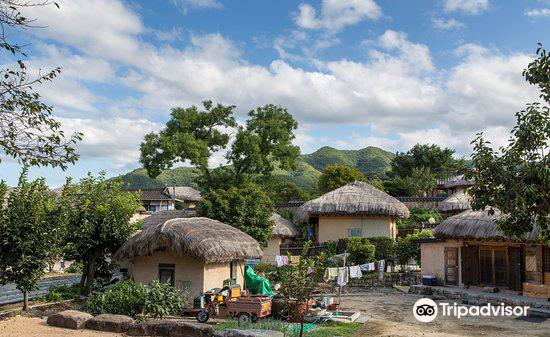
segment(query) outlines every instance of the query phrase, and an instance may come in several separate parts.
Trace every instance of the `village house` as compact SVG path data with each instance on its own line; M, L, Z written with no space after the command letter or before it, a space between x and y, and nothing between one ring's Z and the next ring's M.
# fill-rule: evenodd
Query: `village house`
M268 240L267 245L263 250L263 255L262 260L271 263L275 262L275 256L281 255L281 245L285 244L287 241L300 236L300 232L293 223L289 220L284 218L280 215L275 212L270 218L274 223L272 234L271 238Z
M444 217L460 213L467 210L471 209L470 203L471 201L471 196L467 192L468 188L473 185L474 181L466 179L461 175L453 177L444 184L448 197L438 204L437 209Z
M168 283L174 286L179 290L187 291L190 297L216 287L220 287L226 279L236 279L237 283L243 286L244 274L244 259L251 258L261 258L262 252L257 241L243 232L231 226L212 219L202 217L173 218L160 223L156 221L143 225L141 230L127 241L119 250L116 255L117 260L130 260L132 265L130 276L134 281L144 284L148 284L155 280Z
M174 210L176 207L182 209L195 209L198 201L202 200L199 191L191 187L185 186L178 186L174 187L154 188L132 190L130 191L140 193L142 206L140 208L132 218L131 221L132 222L145 218L154 213L160 211Z
M483 287L487 286L520 291L525 295L546 298L550 298L550 247L538 241L538 230L533 230L520 240L515 240L505 236L498 228L495 221L503 216L497 209L492 216L487 210L481 211L468 210L457 215L451 216L440 223L434 230L434 239L418 240L421 244L421 263L423 276L435 276L441 285L467 287L478 286Z
M308 239L312 239L316 243L322 243L348 237L374 237L383 236L395 239L397 232L396 219L405 218L409 217L409 209L400 201L365 182L355 181L327 193L320 197L305 203L298 208L294 215L293 222L308 224Z

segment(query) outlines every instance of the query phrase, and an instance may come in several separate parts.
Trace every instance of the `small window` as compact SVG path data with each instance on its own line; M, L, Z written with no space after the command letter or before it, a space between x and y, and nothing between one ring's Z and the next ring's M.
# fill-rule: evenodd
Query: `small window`
M176 285L175 284L175 265L173 264L159 264L158 267L158 278L160 282L168 283L172 286Z
M348 229L348 237L361 237L363 236L363 232L361 228L351 228L353 229Z

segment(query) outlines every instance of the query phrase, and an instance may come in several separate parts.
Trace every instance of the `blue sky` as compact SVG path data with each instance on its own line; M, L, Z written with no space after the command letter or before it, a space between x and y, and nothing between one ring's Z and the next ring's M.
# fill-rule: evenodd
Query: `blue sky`
M418 143L435 143L456 149L458 155L469 155L469 141L481 130L497 145L505 142L516 112L528 102L537 100L537 92L522 80L521 71L533 56L537 41L548 46L550 33L550 0L439 0L435 1L359 0L286 1L158 0L141 1L97 0L63 0L59 10L53 6L29 9L25 14L44 27L13 34L14 38L29 43L27 64L30 71L62 66L62 74L52 83L37 88L68 132L82 131L85 139L76 147L82 158L67 170L35 168L30 171L33 177L44 176L52 187L62 184L66 176L78 177L104 169L110 176L139 167L139 144L145 133L159 130L166 121L171 107L197 105L204 99L237 106L241 123L249 109L272 102L287 107L300 124L295 141L305 154L325 145L343 149L357 149L372 145L392 151L403 151ZM20 166L9 159L3 159L0 165L0 178L13 185L16 181ZM223 154L216 154L211 165L223 163ZM13 61L3 57L4 66Z

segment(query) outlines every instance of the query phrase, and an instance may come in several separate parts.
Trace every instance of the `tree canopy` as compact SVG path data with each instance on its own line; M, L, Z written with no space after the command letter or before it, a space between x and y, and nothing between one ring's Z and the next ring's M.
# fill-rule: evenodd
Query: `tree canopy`
M362 172L355 168L343 165L329 165L325 167L323 174L319 177L318 186L319 191L323 194L329 192L354 181L360 181L365 182L366 178Z
M7 191L6 184L0 183L0 284L15 283L17 288L24 293L24 311L28 306L28 292L36 289L38 281L43 275L48 263L58 251L63 226L61 214L62 208L48 189L43 178L28 182L25 169L22 173L17 187L11 190L5 203L3 202Z
M16 68L5 68L0 70L0 149L8 156L15 158L19 161L29 165L48 166L66 168L68 163L75 163L78 157L73 147L75 143L81 140L82 134L76 133L68 137L61 128L61 124L52 116L52 107L44 103L34 87L45 82L51 81L60 73L61 69L57 68L47 72L34 75L28 73L25 63L19 59ZM24 45L9 41L8 37L18 34L8 34L7 29L14 30L32 28L33 19L26 18L21 12L23 8L33 6L58 5L54 2L46 1L37 2L16 0L0 0L0 23L2 30L0 34L0 47L12 57L16 58L26 58L27 54L23 50Z
M406 152L398 152L391 162L392 174L402 177L408 177L412 176L414 168L423 168L427 169L439 179L446 179L457 173L464 163L464 160L458 160L453 157L455 151L448 148L442 148L435 144L417 144Z
M89 294L97 271L105 267L110 275L109 264L111 258L125 241L136 231L138 225L130 222L131 217L137 210L141 204L137 194L122 191L122 182L118 180L107 182L102 172L97 178L89 175L78 183L73 185L68 181L63 190L62 199L66 208L64 211L67 223L67 229L64 238L64 254L67 260L83 263L83 271L80 285L82 294Z
M538 86L541 91L540 97L542 101L528 104L526 108L516 114L516 124L512 130L508 144L497 151L492 148L489 141L485 140L481 132L472 142L474 151L471 157L473 168L466 176L475 179L475 184L469 189L469 193L472 197L472 208L477 209L482 209L486 207L497 208L507 216L497 223L507 236L519 238L538 225L542 230L540 236L543 241L550 242L550 143L550 58L548 52L540 46L536 52L538 57L530 63L523 73L526 80L530 83Z

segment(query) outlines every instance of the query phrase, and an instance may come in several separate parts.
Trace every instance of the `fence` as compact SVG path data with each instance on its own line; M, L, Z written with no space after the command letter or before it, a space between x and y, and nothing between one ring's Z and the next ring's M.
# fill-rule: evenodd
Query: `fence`
M422 278L420 272L416 271L410 271L406 272L390 272L384 273L384 277L381 279L379 279L379 272L364 273L362 278L356 279L354 278L349 280L348 286L355 287L371 288L376 287L390 287L394 285L404 285L408 286L420 284Z
M71 285L80 281L80 275L69 275L65 276L51 277L43 279L38 282L38 289L29 293L29 299L33 299L47 294L49 287L53 285L57 286L66 285ZM8 284L0 287L0 305L16 303L23 301L23 295L21 291L16 288L15 284Z

